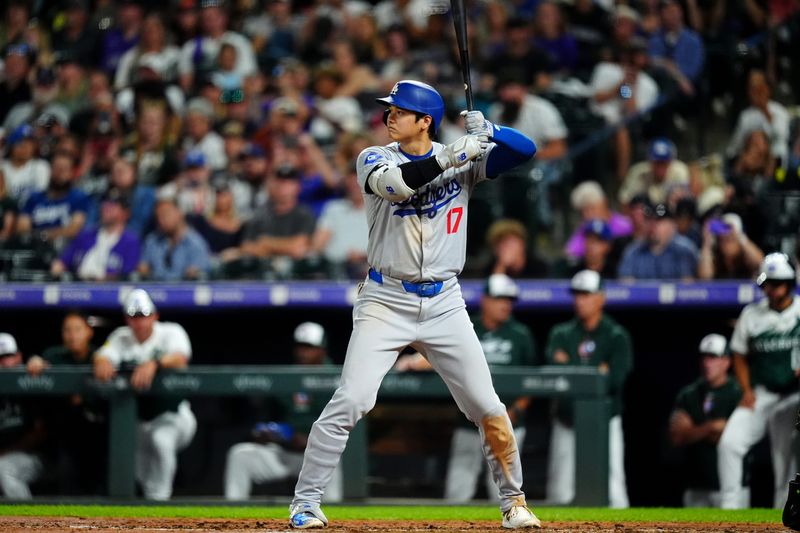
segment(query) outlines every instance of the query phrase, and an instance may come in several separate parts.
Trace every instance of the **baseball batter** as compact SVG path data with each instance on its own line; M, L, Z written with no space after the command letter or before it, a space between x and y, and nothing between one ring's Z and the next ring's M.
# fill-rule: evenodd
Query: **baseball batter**
M408 345L425 355L446 383L459 408L479 428L486 457L499 490L502 525L507 528L541 527L539 521L526 505L519 452L507 411L494 390L488 365L466 311L458 280L465 258L468 201L476 185L532 158L536 149L533 142L515 130L491 124L477 111L465 112L467 135L446 146L431 140L444 116L444 100L433 87L416 81L399 81L388 96L377 101L387 107L384 117L392 144L366 148L357 159L357 175L364 192L369 229L368 260L371 267L367 280L360 286L353 311L353 328L338 389L311 429L290 512L291 528L323 528L329 522L320 508L321 498L344 449L351 429L374 406L381 380L394 365L400 351Z
M787 256L781 253L771 253L763 260L757 282L767 298L746 306L739 317L730 344L736 377L742 390L742 399L731 415L720 439L717 449L722 508L743 508L749 505L748 491L742 486L743 470L742 460L748 450L769 432L775 486L774 507L783 507L787 494L786 487L793 473L793 426L799 398L797 377L800 372L800 300L795 296L796 278L795 270Z
M158 321L158 313L148 293L141 289L134 289L127 298L123 308L127 325L113 331L106 342L96 353L94 359L94 374L99 381L110 380L118 369L132 369L131 386L138 391L149 388L158 369L180 369L186 367L192 353L189 338L183 327L176 323ZM177 467L177 453L191 442L196 430L196 420L187 401L178 397L166 396L140 396L138 403L139 419L136 458L136 476L142 486L145 498L156 500L166 500L171 497L173 480Z

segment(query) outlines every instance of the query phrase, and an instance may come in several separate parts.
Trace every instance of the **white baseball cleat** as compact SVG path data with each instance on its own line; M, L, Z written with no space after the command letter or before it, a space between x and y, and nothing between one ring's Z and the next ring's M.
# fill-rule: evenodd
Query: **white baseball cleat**
M517 505L512 507L507 511L503 513L502 527L510 529L531 528L541 528L540 520L524 505Z
M318 529L325 528L329 522L320 509L309 504L298 504L290 507L290 527L297 529Z

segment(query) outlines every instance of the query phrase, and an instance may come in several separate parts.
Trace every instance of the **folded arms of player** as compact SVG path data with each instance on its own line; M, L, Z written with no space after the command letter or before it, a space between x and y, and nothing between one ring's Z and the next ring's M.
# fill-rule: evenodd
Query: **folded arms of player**
M468 134L477 136L483 146L492 142L497 146L490 150L486 164L486 176L494 177L527 161L535 155L537 148L534 142L522 133L512 128L494 124L484 118L483 114L479 111L466 111L462 113L465 120L465 127ZM488 146L484 146L482 152L488 151Z
M418 161L412 161L396 166L385 164L374 166L367 179L365 186L365 192L375 194L387 200L395 202L406 200L414 194L415 190L433 180L445 170L452 167L460 167L482 154L481 142L475 136L465 135L449 145L445 146L438 154Z

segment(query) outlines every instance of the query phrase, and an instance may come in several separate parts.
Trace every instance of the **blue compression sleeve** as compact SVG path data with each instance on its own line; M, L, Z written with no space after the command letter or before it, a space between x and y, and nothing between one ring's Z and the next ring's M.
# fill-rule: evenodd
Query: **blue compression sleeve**
M494 177L527 161L535 155L537 149L535 143L525 135L513 128L495 125L492 140L496 145L490 152L486 164L487 176Z

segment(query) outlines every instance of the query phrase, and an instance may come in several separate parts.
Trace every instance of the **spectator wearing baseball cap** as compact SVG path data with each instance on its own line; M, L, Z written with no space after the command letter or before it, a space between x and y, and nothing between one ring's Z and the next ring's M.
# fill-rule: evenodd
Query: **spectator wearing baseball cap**
M703 279L750 279L754 278L763 259L764 255L760 248L750 240L744 230L741 218L736 213L726 213L719 217L712 217L705 222L703 232L703 244L700 250L698 266L698 278Z
M51 265L51 274L58 277L69 271L80 280L89 281L124 280L135 271L139 261L141 249L139 237L126 227L130 213L130 199L121 191L113 188L108 190L101 200L100 213L100 225L81 232L65 249L60 258Z
M715 333L704 336L699 345L699 354L701 358L701 377L678 392L670 420L669 433L672 444L685 449L683 468L684 491L683 502L685 507L720 507L721 500L718 470L717 445L729 418L741 400L742 392L736 381L729 376L731 361L725 337Z
M666 138L661 137L653 140L648 148L648 160L634 164L627 175L620 189L618 197L620 203L627 205L634 196L642 193L646 194L653 204L667 202L667 193L671 185L689 185L689 169L685 163L677 159L677 151L673 142Z
M570 277L582 270L590 270L600 273L603 278L612 279L616 277L617 265L616 256L612 253L614 248L614 239L610 224L602 219L595 219L587 222L584 226L582 235L584 240L585 253L579 260L567 260L566 268L562 267L565 272L557 272L558 277L566 276Z
M5 141L8 152L6 157L0 163L5 183L6 194L22 207L31 194L45 190L50 180L50 164L46 161L35 156L37 147L34 130L29 124L22 124L10 132Z
M158 194L175 198L180 209L187 217L194 216L202 216L213 211L215 192L210 184L211 172L206 154L196 148L186 152L183 160L182 171L177 178L160 188Z
M574 319L555 325L550 332L545 353L548 364L594 367L600 372L608 375L611 410L609 423L609 502L611 507L622 508L629 506L625 479L624 458L624 442L621 417L623 388L633 362L632 346L630 334L625 328L604 312L605 299L604 282L599 273L591 270L583 270L574 275L570 282L570 290L573 295L575 315ZM550 449L547 495L550 501L560 504L568 504L573 500L575 493L576 474L575 467L575 436L573 426L572 403L559 400L556 405Z
M5 78L0 84L0 123L4 122L9 111L17 104L30 101L32 96L32 89L27 79L31 64L33 49L27 44L13 44L6 47L3 73Z
M565 246L565 252L569 257L580 258L584 255L584 237L586 228L591 221L600 220L606 222L610 233L610 239L628 236L632 233L633 227L630 219L620 213L610 209L606 195L599 183L595 181L585 181L574 188L570 197L572 208L579 213L581 218L581 223L570 238Z
M213 170L224 170L227 164L227 159L224 148L224 142L221 136L212 129L215 116L213 105L206 99L202 97L195 97L187 103L185 118L185 136L183 148L186 153L197 149L205 155L207 165Z
M273 259L277 257L286 258L292 261L304 258L310 250L311 239L316 223L313 213L306 207L299 204L300 182L300 173L297 168L289 165L281 165L270 174L266 183L269 201L264 207L258 210L244 228L242 245L237 251L226 254L223 259L230 261L244 257L267 258Z
M256 209L263 207L267 201L266 180L269 175L270 163L267 152L262 145L256 142L248 142L243 148L239 156L241 160L241 172L236 180L243 185L244 192L241 197L237 194L235 198L238 213L245 220L249 220Z
M36 405L39 399L22 399L8 395L0 394L0 462L0 494L9 499L28 500L32 498L30 485L40 477L44 468L40 452L45 439L45 427ZM24 369L22 355L15 339L10 333L0 333L0 372L13 369Z
M677 226L668 205L658 204L648 212L647 233L645 240L631 242L625 249L618 270L618 277L628 279L653 279L690 280L696 277L698 257L697 249L691 241L677 233Z

